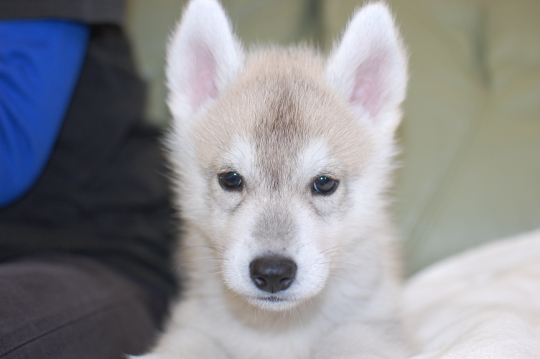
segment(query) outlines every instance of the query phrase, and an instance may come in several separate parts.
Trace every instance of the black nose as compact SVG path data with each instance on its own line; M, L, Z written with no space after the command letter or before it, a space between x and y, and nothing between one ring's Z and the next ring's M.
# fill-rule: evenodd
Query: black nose
M285 257L277 256L272 256L268 257L261 257L254 260L250 263L250 275L256 286L260 289L272 293L274 293L288 289L294 280L297 268L297 266L294 261Z

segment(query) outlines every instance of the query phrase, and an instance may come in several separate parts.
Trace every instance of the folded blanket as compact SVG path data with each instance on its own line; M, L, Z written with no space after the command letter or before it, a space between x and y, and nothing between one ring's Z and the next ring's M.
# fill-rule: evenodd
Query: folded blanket
M540 359L540 230L511 238L491 243L446 260L424 270L410 279L406 286L404 307L406 320L418 343L417 354L410 359L452 358L499 359L517 358L522 359Z

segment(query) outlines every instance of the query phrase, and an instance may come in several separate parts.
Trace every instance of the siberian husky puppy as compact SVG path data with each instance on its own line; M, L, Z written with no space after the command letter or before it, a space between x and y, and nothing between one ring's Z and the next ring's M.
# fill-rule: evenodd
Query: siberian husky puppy
M233 33L229 19L217 0L193 0L188 5L168 45L166 73L169 91L168 103L173 116L172 129L167 140L171 165L174 171L178 207L185 224L183 244L178 257L186 278L182 297L174 306L167 326L151 353L141 357L147 359L221 359L388 358L405 358L408 352L400 322L398 303L400 296L399 266L393 252L394 236L388 219L385 192L389 185L395 151L394 132L401 119L400 105L405 97L407 78L407 56L388 7L383 3L371 3L357 10L328 59L309 47L258 47L246 52Z

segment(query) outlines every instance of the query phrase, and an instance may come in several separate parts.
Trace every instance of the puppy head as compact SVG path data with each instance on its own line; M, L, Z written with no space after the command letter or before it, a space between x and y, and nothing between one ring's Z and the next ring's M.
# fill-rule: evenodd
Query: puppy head
M196 226L219 256L224 283L254 306L270 310L288 309L316 295L324 288L332 268L351 245L364 240L384 209L383 193L387 185L394 150L393 135L401 117L399 107L405 96L406 79L406 57L390 13L384 4L372 3L357 11L328 60L308 48L275 48L257 49L245 55L241 45L232 32L230 22L216 0L193 0L188 6L169 44L166 71L169 90L168 102L173 118L172 130L167 141L171 161L178 180L176 186L182 215L189 225Z

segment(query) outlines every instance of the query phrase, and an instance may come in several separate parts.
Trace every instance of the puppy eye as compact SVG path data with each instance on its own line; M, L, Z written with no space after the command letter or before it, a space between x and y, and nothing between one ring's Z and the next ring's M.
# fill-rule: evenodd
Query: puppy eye
M223 189L228 190L240 190L242 187L243 180L242 178L238 173L234 172L225 172L227 173L222 173L218 175L218 178L219 182Z
M332 194L337 188L338 186L339 181L338 181L326 176L319 176L314 180L313 185L313 190L315 194L328 195Z

